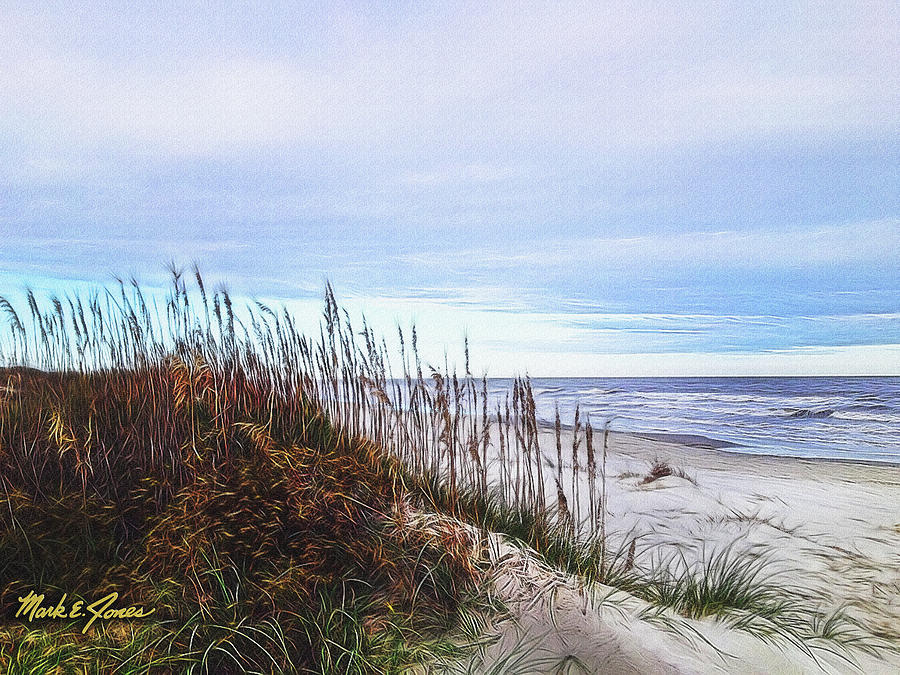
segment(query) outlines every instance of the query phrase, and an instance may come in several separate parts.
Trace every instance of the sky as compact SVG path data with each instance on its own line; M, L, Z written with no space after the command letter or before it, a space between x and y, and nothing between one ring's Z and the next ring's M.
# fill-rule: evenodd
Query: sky
M616 2L176 3L172 2L18 3L0 1L0 295L17 296L27 284L47 293L132 275L149 285L164 283L166 262L197 263L208 280L226 283L234 294L285 303L314 328L327 278L344 304L387 333L416 321L426 352L457 357L468 334L475 365L496 376L900 374L900 6L895 2Z

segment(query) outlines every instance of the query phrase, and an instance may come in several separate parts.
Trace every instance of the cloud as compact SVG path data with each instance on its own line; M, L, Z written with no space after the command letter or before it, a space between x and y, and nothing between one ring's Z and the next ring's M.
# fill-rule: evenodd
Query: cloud
M0 107L7 135L23 134L38 145L117 145L147 156L217 156L289 145L365 146L389 153L500 147L524 149L550 146L577 152L725 141L746 136L887 134L896 131L900 67L896 61L898 16L892 3L869 3L854 10L843 4L813 12L755 8L736 12L708 3L666 8L644 2L612 7L592 3L534 4L453 5L450 9L371 17L345 9L329 17L311 17L282 8L261 24L248 26L269 39L256 41L232 27L227 45L199 39L208 16L184 11L160 23L175 35L156 35L155 16L129 7L118 8L117 20L149 31L137 53L115 35L122 28L109 18L82 19L80 42L73 39L60 15L8 16L0 84ZM298 45L271 44L271 36L282 25L292 28ZM302 43L324 44L318 52Z
M2 279L79 278L117 272L157 273L168 257L199 258L204 269L246 291L309 299L325 276L388 322L416 315L435 326L434 344L444 344L467 325L488 349L487 360L508 370L520 355L524 368L592 373L645 363L668 372L679 357L700 369L707 354L730 352L722 368L759 369L769 356L743 357L737 351L895 341L897 293L892 274L900 262L896 159L900 129L900 8L893 2L826 3L814 11L800 3L514 2L381 5L272 3L259 5L181 3L175 7L110 0L78 7L6 3L0 11L0 235L17 235L0 254ZM814 368L812 354L772 357ZM827 352L822 360L837 367L841 352Z
M588 354L573 355L565 352L547 352L518 360L521 369L527 368L534 377L579 377L600 376L613 377L670 376L717 376L818 376L900 375L900 344L835 347L807 347L763 353L732 353L710 352Z
M228 61L190 64L183 69L160 71L141 66L79 61L49 60L28 60L2 79L1 86L7 101L7 115L27 121L26 136L40 146L54 142L120 146L139 155L187 155L216 153L227 149L236 151L271 146L286 142L309 142L327 128L323 101L327 88L320 77L282 64L267 62Z
M489 244L478 248L464 248L447 251L420 251L397 255L399 262L424 266L442 263L464 268L468 265L486 269L525 268L561 269L585 265L601 269L640 265L717 266L723 268L763 268L776 266L787 267L884 261L897 261L900 256L900 219L886 219L824 226L776 226L738 231L712 231L650 232L639 236L611 237L577 236L565 239L545 238L537 242L509 243L501 249Z

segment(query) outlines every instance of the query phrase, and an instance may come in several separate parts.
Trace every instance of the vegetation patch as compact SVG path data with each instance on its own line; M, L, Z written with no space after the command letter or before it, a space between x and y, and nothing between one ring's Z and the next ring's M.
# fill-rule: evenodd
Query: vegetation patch
M644 485L652 483L662 478L669 476L674 476L688 481L696 485L697 483L696 479L686 473L683 469L671 467L667 462L661 461L656 461L649 471L638 484Z
M188 365L174 359L165 366L96 375L8 370L9 394L2 400L2 530L0 534L0 584L3 608L17 607L16 599L33 587L53 598L65 593L88 599L99 591L118 590L121 604L138 604L155 608L154 621L101 624L81 635L82 624L50 624L47 633L17 622L4 626L2 662L14 669L50 665L62 653L68 668L81 664L133 672L199 665L210 672L294 671L385 672L425 657L428 646L452 630L479 577L477 541L446 518L423 525L414 518L396 466L369 441L340 433L312 406L296 425L278 424L270 393L247 382L216 381L201 360ZM226 398L236 390L243 396L235 403Z

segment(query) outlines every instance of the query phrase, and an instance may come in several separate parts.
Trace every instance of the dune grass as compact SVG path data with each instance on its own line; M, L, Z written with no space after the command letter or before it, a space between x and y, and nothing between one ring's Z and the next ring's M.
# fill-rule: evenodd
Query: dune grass
M563 448L559 416L556 421L557 462L555 476L543 462L532 386L528 378L517 378L506 396L489 399L486 379L470 373L467 343L464 374L421 362L416 331L398 330L399 354L390 354L384 339L340 310L328 286L319 336L303 336L290 313L259 303L237 309L225 289L208 290L196 269L190 277L175 269L166 297L147 296L134 280L81 297L52 297L44 304L28 291L26 313L0 297L7 323L0 337L0 482L0 606L9 607L30 588L87 599L106 588L120 591L123 601L157 608L153 621L99 623L85 635L78 624L9 622L0 627L0 667L9 672L280 672L391 672L432 659L461 656L493 607L478 591L482 579L480 541L469 526L506 535L532 548L552 566L588 581L609 584L689 616L773 617L769 634L756 619L733 620L735 626L766 635L812 636L838 643L849 634L840 621L809 614L821 630L794 629L797 613L782 621L784 600L755 559L725 553L679 575L641 566L635 538L621 538L613 551L606 528L608 425L596 444L591 421L576 411L570 447ZM581 472L586 472L589 495L583 501Z
M17 670L65 647L70 665L82 662L131 672L196 664L208 672L258 672L309 670L316 672L387 672L426 655L428 643L441 650L441 636L452 630L479 577L476 544L462 529L439 523L412 528L397 469L370 441L350 438L333 427L321 413L310 410L300 426L281 426L263 398L249 398L230 412L228 426L214 413L218 391L200 386L205 370L190 373L175 365L160 378L170 377L169 387L156 387L128 372L105 376L98 382L81 374L48 374L13 371L15 395L3 403L3 530L0 534L0 583L4 608L32 587L56 595L86 596L110 589L123 593L122 601L156 608L153 622L139 623L136 634L118 635L115 624L100 628L98 641L80 635L81 626L59 627L32 642L26 627L11 625L3 629L19 646L0 653ZM151 455L154 420L169 419L171 436L159 446L161 458ZM121 426L108 438L114 419Z
M652 483L662 478L669 476L674 476L688 481L697 486L697 480L691 476L681 468L674 468L664 461L655 461L648 472L639 483L644 485Z

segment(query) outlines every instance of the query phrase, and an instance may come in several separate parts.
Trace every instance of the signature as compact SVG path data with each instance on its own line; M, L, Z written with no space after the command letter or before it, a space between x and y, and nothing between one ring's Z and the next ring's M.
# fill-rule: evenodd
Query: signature
M70 606L66 606L67 593L63 593L56 605L46 603L45 594L37 594L32 589L26 596L17 598L20 605L15 617L31 623L36 620L71 619L85 618L86 622L81 632L85 633L98 620L135 619L147 617L155 612L157 608L145 609L137 604L124 607L115 607L114 605L120 594L114 591L86 605L84 600L76 600Z

